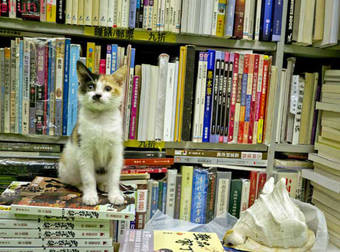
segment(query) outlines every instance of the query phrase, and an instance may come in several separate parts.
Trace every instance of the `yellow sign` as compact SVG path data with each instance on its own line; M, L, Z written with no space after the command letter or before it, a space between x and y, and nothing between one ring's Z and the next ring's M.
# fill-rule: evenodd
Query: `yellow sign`
M124 145L125 147L134 148L142 148L159 149L164 149L165 147L165 143L162 141L144 141L128 140L130 141L125 141Z
M118 29L110 27L94 27L84 26L84 35L91 36L107 38L123 40L138 41L145 41L159 43L176 43L176 34L167 32L150 31L146 30L138 29Z

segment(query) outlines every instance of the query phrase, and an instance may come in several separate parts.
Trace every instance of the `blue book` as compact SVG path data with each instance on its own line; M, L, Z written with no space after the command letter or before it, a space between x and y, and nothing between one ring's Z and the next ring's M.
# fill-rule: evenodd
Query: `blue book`
M65 58L64 71L64 83L63 102L63 118L62 129L63 135L67 135L67 131L68 111L68 101L69 97L68 93L69 87L69 75L70 55L70 39L65 39L65 55L64 60Z
M150 219L151 219L153 215L154 215L158 208L158 192L159 188L158 186L158 182L154 183L153 183L152 187L151 196L151 204L150 215Z
M190 220L192 223L205 224L206 220L206 202L207 198L208 180L208 171L206 170L198 169L194 169L193 177L192 192L192 199Z
M18 133L21 134L22 134L22 115L23 97L23 60L24 56L23 47L23 40L20 40L20 42L19 47L20 45L19 52L19 95L15 96L17 97L17 103L16 103L18 107L17 109L18 111Z
M274 11L273 16L272 41L280 41L281 37L281 30L282 20L283 4L283 0L275 0L275 2L273 10Z
M209 142L210 138L210 131L211 117L212 97L213 85L214 77L215 57L215 50L208 50L208 56L207 77L206 89L205 104L204 110L203 129L203 137L202 142Z
M225 36L228 37L232 37L233 35L234 26L234 22L235 8L236 0L229 0L226 8L225 23Z
M80 57L80 45L72 44L71 43L70 50L70 61L69 76L68 101L68 112L67 131L67 135L71 135L74 127L76 125L77 119L78 110L77 109L78 107L77 102L78 104L78 99L77 95L78 91L78 81L76 65Z
M164 181L163 183L162 196L162 206L161 204L162 208L161 210L164 214L166 210L167 192L167 182Z
M130 0L129 18L129 23L128 27L132 29L135 28L136 20L136 14L137 4L137 0Z
M118 45L116 44L112 44L112 48L111 51L112 49L111 58L111 74L113 73L117 70L118 54Z
M270 41L271 37L272 21L272 14L273 4L273 0L263 0L262 10L262 14L261 27L262 28L261 39L263 41Z

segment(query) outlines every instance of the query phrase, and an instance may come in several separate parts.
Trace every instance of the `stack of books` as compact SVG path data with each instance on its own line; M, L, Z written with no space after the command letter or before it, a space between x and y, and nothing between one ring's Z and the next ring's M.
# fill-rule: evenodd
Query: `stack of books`
M307 46L312 45L316 47L323 47L321 48L332 46L338 44L338 40L340 23L339 19L340 11L340 5L339 1L335 0L289 0L288 5L288 10L286 32L286 43L290 44L294 42L299 45Z
M321 102L317 104L317 108L322 111L321 116L321 128L315 148L317 150L317 154L309 154L309 158L314 164L314 171L307 170L302 173L304 177L310 179L314 188L312 202L324 212L326 218L330 240L334 245L340 247L340 220L340 206L339 202L340 198L340 160L339 156L340 146L340 112L339 108L340 90L340 70L326 70L325 75L324 82L322 86Z
M124 205L117 206L110 204L104 194L100 194L100 201L99 205L93 206L86 206L81 203L81 193L70 186L64 185L56 179L47 177L37 177L31 182L14 182L1 194L0 201L1 206L0 217L0 231L1 235L0 246L9 249L17 247L51 251L68 248L73 249L80 249L80 251L113 251L113 242L118 234L116 222L120 220L128 222L134 220L135 212L135 201L136 187L129 185L121 185L124 192L125 201Z
M319 82L319 75L317 72L313 73L306 73L298 75L294 74L296 59L294 58L288 58L287 63L287 68L282 70L281 86L279 100L277 120L278 118L278 125L276 133L275 140L278 143L303 144L314 144L317 121L317 114L315 111L315 105L320 93Z

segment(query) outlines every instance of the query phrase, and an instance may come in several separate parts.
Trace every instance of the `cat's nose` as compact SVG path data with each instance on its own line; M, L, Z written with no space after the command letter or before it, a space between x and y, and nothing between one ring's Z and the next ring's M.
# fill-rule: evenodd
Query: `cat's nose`
M99 101L102 95L100 94L95 94L92 98L94 99L92 100Z

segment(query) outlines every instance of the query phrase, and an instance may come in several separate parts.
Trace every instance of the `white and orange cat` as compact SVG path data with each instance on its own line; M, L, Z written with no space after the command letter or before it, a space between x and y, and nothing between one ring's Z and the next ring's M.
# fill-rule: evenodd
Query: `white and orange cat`
M113 75L99 75L91 73L82 62L77 61L77 71L79 83L78 94L80 107L77 124L73 130L72 134L63 151L62 159L60 159L58 173L62 182L76 186L82 190L83 194L82 200L84 204L91 205L98 204L97 184L100 188L104 183L107 187L109 201L113 204L124 204L124 199L119 188L120 175L123 164L123 138L122 121L120 107L122 99L123 85L127 70L125 66L121 67Z

